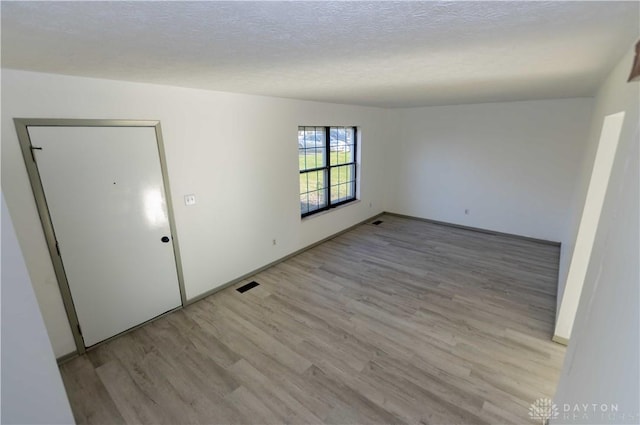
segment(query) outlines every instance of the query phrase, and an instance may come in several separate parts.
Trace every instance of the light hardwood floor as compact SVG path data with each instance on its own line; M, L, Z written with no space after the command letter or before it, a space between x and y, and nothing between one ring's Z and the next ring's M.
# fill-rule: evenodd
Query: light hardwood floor
M251 277L261 285L241 295L233 286L103 345L60 367L77 423L246 424L392 424L409 423L442 424L529 423L528 408L537 398L553 395L566 349L552 342L559 247L386 215L379 226L366 224Z

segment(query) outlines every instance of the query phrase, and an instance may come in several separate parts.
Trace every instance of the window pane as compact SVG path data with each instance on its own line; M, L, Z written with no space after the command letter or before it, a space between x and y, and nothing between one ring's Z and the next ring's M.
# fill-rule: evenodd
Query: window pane
M345 197L348 199L354 199L356 194L355 191L355 181L350 181L352 182L348 182L345 186L346 192Z
M325 150L324 146L325 142L325 127L299 127L298 134L299 164L299 169L302 170L311 169L325 166Z
M318 170L320 171L309 172L309 191L324 189L326 186L326 181L325 177L326 171L324 170Z
M324 190L318 190L316 191L309 192L308 197L309 207L309 211L317 210L326 206L326 195L325 197L326 191Z
M300 175L300 194L303 194L308 192L309 191L308 186L308 175L307 173L303 173L301 174Z
M319 170L317 171L312 171L300 174L300 186L301 208L301 214L305 214L325 207L327 206L326 187L326 170Z
M324 155L324 151L320 151L315 149L303 149L299 151L299 168L302 172L304 170L317 168L325 166Z
M344 152L346 153L345 158L345 162L349 162L353 163L356 161L355 154L355 131L353 127L351 127L346 129L345 134L345 141Z
M300 174L300 194L305 193L317 190L325 189L326 185L326 170L319 170L317 171L312 171Z
M355 198L355 165L345 165L347 166L331 167L331 202L336 203Z
M325 159L326 151L323 146L323 148L319 149L315 149L315 164L316 168L322 167L326 166L326 161Z
M331 167L331 182L332 186L348 182L354 180L354 165L343 165L345 166Z
M316 154L315 149L306 149L305 151L305 155L306 157L305 162L306 166L305 169L312 169L317 167L318 165L317 166Z
M339 137L339 128L337 127L331 127L330 130L330 146L332 147L335 145L337 145L337 141Z
M350 182L351 183L343 183L332 187L331 189L332 203L337 203L342 202L348 200L354 199L355 197L354 185Z
M330 155L331 161L330 165L337 165L355 162L354 135L354 128L350 127L332 127L330 131Z
M330 129L329 152L330 150L330 165L334 165L338 164L337 148L338 143L339 133L339 127L331 127Z
M308 212L309 212L308 197L306 193L300 195L300 199L301 213L304 214Z
M338 185L332 185L331 190L331 202L334 203L338 203L344 200L345 191L343 185L344 187L343 183Z

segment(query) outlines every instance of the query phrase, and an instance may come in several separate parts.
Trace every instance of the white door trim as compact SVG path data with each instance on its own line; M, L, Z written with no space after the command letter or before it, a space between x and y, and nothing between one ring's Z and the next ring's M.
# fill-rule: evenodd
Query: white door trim
M40 219L64 305L76 346L78 354L82 354L86 351L77 316L63 264L56 245L56 238L39 173L27 127L41 126L78 127L149 127L154 128L156 137L170 228L171 232L180 294L182 307L187 303L183 277L183 272L168 175L160 122L156 120L119 120L97 119L51 119L29 118L15 118L14 122Z

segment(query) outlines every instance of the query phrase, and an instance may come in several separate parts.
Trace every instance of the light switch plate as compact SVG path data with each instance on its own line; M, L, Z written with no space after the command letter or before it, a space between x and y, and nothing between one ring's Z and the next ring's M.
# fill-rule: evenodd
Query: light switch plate
M195 194L184 195L184 201L186 206L191 206L196 204L196 198Z

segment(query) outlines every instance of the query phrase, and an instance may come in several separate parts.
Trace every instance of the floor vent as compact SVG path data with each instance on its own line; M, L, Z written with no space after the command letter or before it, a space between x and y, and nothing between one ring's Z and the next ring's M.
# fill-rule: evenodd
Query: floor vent
M374 225L378 225L384 222L380 220L376 220L378 221L374 221L372 224Z
M236 289L238 292L243 293L259 285L260 284L255 281L250 282Z

